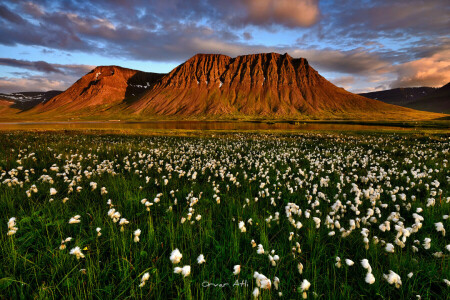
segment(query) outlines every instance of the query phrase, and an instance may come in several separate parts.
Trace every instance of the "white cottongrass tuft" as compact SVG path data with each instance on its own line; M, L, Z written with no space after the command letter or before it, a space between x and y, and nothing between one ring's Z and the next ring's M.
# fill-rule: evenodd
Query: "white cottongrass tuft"
M70 254L75 255L77 259L84 258L86 257L84 255L81 251L80 247L76 246L78 247L76 247L70 250Z
M439 222L434 224L436 228L436 231L441 232L444 237L446 233L444 226L442 222Z
M387 243L385 249L385 251L390 253L394 253L394 245L390 243Z
M9 219L8 224L8 231L7 235L9 236L13 235L17 232L18 228L16 226L16 219L17 218L13 217Z
M264 275L255 271L254 273L254 277L256 280L257 286L261 288L262 289L270 289L271 287L271 283L270 279L269 279Z
M203 254L200 254L197 259L198 264L202 264L207 262L206 261L205 258Z
M175 267L174 269L174 273L178 274L182 274L185 277L189 276L191 272L191 267L188 265L186 265L181 268L182 267Z
M177 264L181 261L182 257L182 255L178 248L176 249L171 252L170 259L173 264Z
M375 278L373 274L369 272L366 274L365 281L365 282L369 284L373 284L375 282Z
M402 282L400 276L391 270L389 270L389 274L385 274L383 275L384 279L386 279L389 284L395 284L395 287L399 289L402 284Z
M142 230L139 229L135 230L133 234L134 236L134 242L137 243L141 240L140 239L139 237L141 233L141 231Z
M57 194L57 190L54 188L50 188L50 195L52 195L52 196Z
M345 259L346 264L349 266L353 266L354 264L354 262L353 261L349 259Z
M68 223L71 224L76 224L81 222L80 218L82 217L79 215L77 215L75 216L71 218L70 218Z
M238 225L239 228L242 233L245 233L246 231L245 223L242 221L240 221Z
M139 286L141 289L144 285L145 287L146 282L150 277L150 275L147 271L147 273L145 273L141 279L141 282Z
M252 294L254 298L258 298L260 294L259 288L257 286L253 291L253 292Z
M239 265L235 265L233 269L234 269L233 273L234 275L238 275L239 274L241 270L241 266Z
M300 288L303 293L302 294L303 299L306 299L307 298L307 294L306 291L308 291L311 285L311 283L306 279L304 279L301 284Z

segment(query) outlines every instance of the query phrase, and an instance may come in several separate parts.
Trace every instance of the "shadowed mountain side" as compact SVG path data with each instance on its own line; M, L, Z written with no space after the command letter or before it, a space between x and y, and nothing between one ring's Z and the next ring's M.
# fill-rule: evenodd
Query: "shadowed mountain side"
M358 95L360 95L368 98L377 100L382 101L386 103L403 106L407 106L408 104L417 100L434 92L437 88L427 87L413 87L411 88L398 88L366 93L362 93Z
M442 87L436 90L432 93L409 104L408 107L421 110L433 112L437 112L449 114L450 112L450 82Z
M214 118L244 117L277 119L290 118L358 118L409 119L438 117L430 114L422 115L418 112L356 95L337 87L318 74L304 58L294 59L287 54L266 53L240 56L233 58L224 55L210 54L198 54L176 68L167 75L142 97L128 108L129 112L143 116L160 116Z

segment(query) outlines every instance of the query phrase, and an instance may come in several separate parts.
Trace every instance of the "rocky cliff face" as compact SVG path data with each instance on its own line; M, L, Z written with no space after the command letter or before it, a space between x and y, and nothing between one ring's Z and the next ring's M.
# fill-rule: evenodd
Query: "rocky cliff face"
M349 112L358 112L370 109L390 109L385 104L353 94L335 86L317 73L304 58L294 59L287 54L265 53L259 54L239 56L235 58L223 55L212 55L198 54L176 68L166 76L150 90L138 101L131 106L132 111L145 115L220 116L284 117L291 117L325 115L337 115Z
M36 107L35 111L44 112L54 110L61 111L65 113L89 109L93 107L97 107L97 109L106 109L111 105L133 100L138 98L158 80L164 75L161 74L149 73L113 66L101 66L96 68L81 78L63 93L55 97Z

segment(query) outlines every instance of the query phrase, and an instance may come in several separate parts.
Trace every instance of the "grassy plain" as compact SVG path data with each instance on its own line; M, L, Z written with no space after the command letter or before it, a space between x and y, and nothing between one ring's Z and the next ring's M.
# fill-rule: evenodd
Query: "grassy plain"
M357 299L389 298L414 299L419 295L424 299L443 299L448 298L450 274L450 232L444 236L435 223L450 231L449 155L450 139L448 133L412 132L257 132L144 130L117 134L106 131L0 132L0 248L0 298L13 299L90 298L94 299L125 298L247 299L253 297L256 287L260 298ZM182 253L181 261L175 265L169 258L176 248ZM176 267L190 266L190 275L174 274ZM84 258L69 253L78 246ZM302 292L301 285L305 279L312 285ZM384 278L391 271L400 276L401 284L393 276ZM376 281L370 284L365 279L369 272ZM201 253L207 262L198 265L197 259ZM361 264L362 259L368 259L370 271ZM241 265L240 274L233 274L235 265ZM270 288L260 280L265 277L270 281ZM143 286L141 279L147 272L149 277ZM140 229L139 241L135 241L136 229ZM385 251L391 243L395 252ZM345 259L350 259L354 264L348 265Z

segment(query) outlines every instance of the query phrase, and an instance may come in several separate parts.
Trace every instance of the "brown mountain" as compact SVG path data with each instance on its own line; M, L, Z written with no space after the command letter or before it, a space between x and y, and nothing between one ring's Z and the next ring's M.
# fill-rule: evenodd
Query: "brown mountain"
M130 106L130 111L144 116L151 115L212 118L235 117L272 118L368 118L413 118L416 112L408 109L390 105L353 94L335 86L315 71L304 58L294 59L287 54L266 53L240 56L233 58L223 55L210 55L200 54L196 55L169 73L140 99Z
M60 118L131 119L145 120L157 118L182 119L288 119L303 119L307 118L324 119L429 119L443 116L420 112L370 99L354 94L337 87L318 74L304 58L292 58L287 54L265 53L240 56L233 58L225 55L211 54L200 54L196 55L167 74L148 73L112 66L98 67L80 79L66 91L46 102L37 106L25 114L29 118L52 118L56 115Z
M101 66L94 69L76 82L63 93L49 100L33 109L31 113L37 113L58 112L67 115L100 114L104 111L109 109L115 105L121 104L138 98L153 84L163 76L163 74L149 73L139 71L115 66Z

